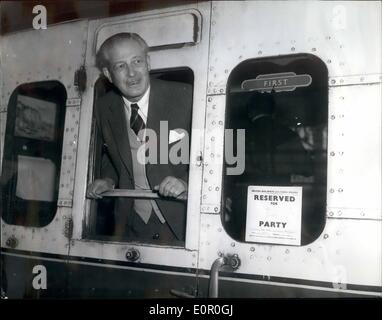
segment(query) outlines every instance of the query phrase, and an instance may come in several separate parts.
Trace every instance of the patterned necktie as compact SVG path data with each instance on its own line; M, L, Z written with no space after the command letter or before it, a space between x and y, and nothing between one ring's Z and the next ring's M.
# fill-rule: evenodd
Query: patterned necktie
M142 118L139 114L138 112L139 108L138 104L134 103L135 104L131 104L131 109L130 126L131 128L138 137L138 135L139 131L145 128L145 123Z

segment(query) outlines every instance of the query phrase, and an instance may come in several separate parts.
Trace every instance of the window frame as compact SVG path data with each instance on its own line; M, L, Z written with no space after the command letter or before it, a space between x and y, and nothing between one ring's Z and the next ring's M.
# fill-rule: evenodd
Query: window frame
M2 156L2 166L1 175L2 179L5 174L7 162L6 155L12 157L14 163L10 165L15 174L13 186L5 187L2 192L7 193L11 188L13 193L9 196L11 201L21 203L22 207L28 207L38 205L40 209L46 207L50 212L50 219L40 224L42 212L39 212L37 223L31 223L30 218L31 212L26 212L21 215L27 223L25 224L15 223L15 204L9 205L2 213L1 220L10 225L29 228L43 228L51 224L57 215L59 207L61 171L63 170L63 150L65 135L66 105L67 97L68 93L63 83L55 79L50 80L30 82L19 84L11 93L8 103L3 151ZM55 165L54 194L54 201L48 201L25 199L16 200L18 173L17 175L18 160L15 160L20 156L24 156L35 159L49 159ZM23 136L15 133L18 114L17 104L19 95L45 101L55 104L54 135L52 140L40 139L33 137ZM51 145L55 150L44 154L48 157L31 155L26 144L32 147L39 147L41 151L41 145ZM44 91L50 90L43 87L43 85L55 86L53 90L60 91L61 101L55 96L45 100L42 96ZM21 153L14 150L14 146L20 144L24 144ZM25 92L27 90L33 90L33 94L28 96ZM8 147L10 142L13 147ZM7 214L8 211L14 211Z
M310 69L315 69L319 67L324 73L316 90L320 90L322 86L325 91L325 96L323 100L325 104L323 107L324 114L321 119L315 124L323 125L326 130L326 150L319 149L320 152L324 152L324 156L322 157L325 161L325 173L319 173L318 176L323 178L325 181L325 191L323 194L325 198L325 202L322 206L320 214L322 225L319 232L315 236L314 238L307 242L303 242L302 234L301 236L300 247L307 245L318 239L325 228L326 222L326 207L327 197L326 193L327 187L327 177L329 169L327 156L328 152L328 129L329 125L328 121L329 103L329 88L328 84L329 80L328 71L326 64L319 57L309 53L298 53L294 54L288 54L277 56L256 57L247 59L239 63L233 68L228 76L226 88L225 115L225 129L227 128L228 118L227 118L231 111L228 103L232 93L230 87L233 76L243 80L242 77L236 74L239 67L249 67L245 64L249 62L255 64L263 62L272 63L272 59L276 60L273 67L277 68L277 60L284 59L291 59L286 65L289 66L292 62L291 70L293 65L293 58L296 57L296 60L305 58L307 61L302 63L307 64L309 59L314 60L315 65ZM221 215L222 225L226 233L231 237L234 237L226 230L225 215L226 187L226 174L227 164L224 160L222 175L222 206ZM249 245L253 244L260 245L291 245L289 244L284 244L249 241L242 239L232 238L239 243ZM301 213L301 234L304 227L304 215L308 210L302 206ZM246 218L240 226L240 231L246 234ZM283 70L284 65L279 72L283 73L288 71ZM265 74L273 74L276 72L272 71ZM317 190L321 185L318 185L314 188ZM293 91L300 89L296 86ZM244 210L245 215L246 217L248 211ZM315 164L315 166L322 164L320 162ZM292 181L288 186L293 186ZM253 90L253 92L257 91L262 92L259 90ZM262 74L260 71L258 75ZM302 196L304 197L305 191ZM315 176L317 178L317 172ZM257 74L257 72L252 73Z

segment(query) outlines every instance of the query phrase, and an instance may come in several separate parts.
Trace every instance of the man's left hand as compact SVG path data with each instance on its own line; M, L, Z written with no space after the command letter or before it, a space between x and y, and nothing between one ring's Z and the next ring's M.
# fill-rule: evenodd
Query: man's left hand
M157 190L161 196L178 198L176 197L180 196L183 193L187 191L187 183L184 181L180 179L176 178L172 176L166 176L160 184L154 187L154 190Z

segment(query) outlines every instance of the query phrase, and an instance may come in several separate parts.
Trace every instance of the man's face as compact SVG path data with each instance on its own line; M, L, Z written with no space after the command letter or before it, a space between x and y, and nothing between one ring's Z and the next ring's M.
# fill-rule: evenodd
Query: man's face
M130 39L114 45L106 53L108 63L108 67L103 69L104 75L118 88L125 98L133 102L138 101L144 94L148 88L150 83L149 72L150 70L149 59L143 48L136 40Z

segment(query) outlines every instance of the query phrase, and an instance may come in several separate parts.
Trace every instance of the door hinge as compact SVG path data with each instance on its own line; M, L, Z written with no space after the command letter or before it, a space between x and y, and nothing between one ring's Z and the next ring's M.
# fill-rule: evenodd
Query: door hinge
M64 233L65 237L69 239L71 239L73 234L73 222L72 218L68 218L65 222Z
M79 92L80 93L84 92L86 88L87 77L86 70L84 66L82 66L77 70L75 71L74 80L74 86L77 87L77 88Z

